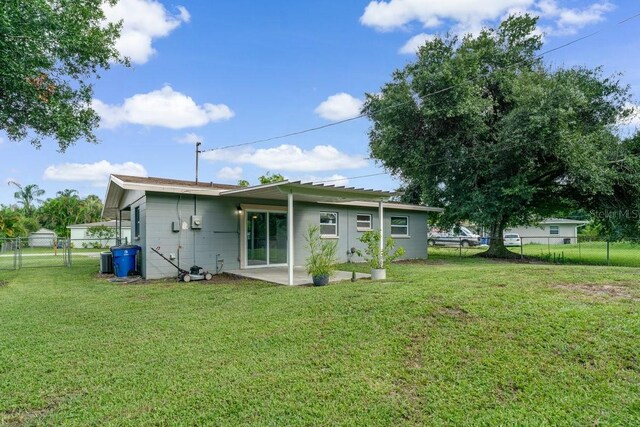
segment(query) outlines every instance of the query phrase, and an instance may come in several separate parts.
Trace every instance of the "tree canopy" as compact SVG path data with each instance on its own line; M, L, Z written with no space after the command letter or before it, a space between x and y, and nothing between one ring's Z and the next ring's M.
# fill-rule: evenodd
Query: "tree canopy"
M505 228L521 224L531 224L560 210L578 208L599 209L624 195L638 194L640 175L637 153L630 149L632 142L622 143L614 131L618 121L630 112L624 109L629 97L628 88L620 83L617 76L603 77L601 70L581 67L552 69L545 67L540 56L541 38L536 32L536 18L524 15L507 18L497 29L485 29L477 36L434 38L420 48L416 61L393 73L392 81L384 85L379 94L367 94L363 110L373 123L369 133L371 155L389 171L403 179L412 198L446 208L440 220L444 226L466 221L488 228L492 240L486 256L508 256L502 237Z
M63 151L79 139L85 139L90 142L98 142L93 132L100 119L91 107L93 90L91 80L99 76L97 71L109 68L111 63L127 63L115 48L120 29L120 24L107 23L101 7L105 0L63 0L59 1L43 0L4 0L0 9L0 127L12 141L29 138L34 146L41 147L41 137L50 137L57 140L59 151ZM111 5L118 0L106 0Z

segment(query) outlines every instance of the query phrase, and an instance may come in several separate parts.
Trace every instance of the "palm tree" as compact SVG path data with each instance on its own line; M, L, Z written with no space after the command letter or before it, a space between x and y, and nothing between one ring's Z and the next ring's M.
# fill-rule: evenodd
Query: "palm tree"
M35 184L30 184L23 187L22 185L14 181L9 181L8 184L12 184L19 189L13 194L18 204L22 205L25 215L30 216L35 209L35 203L42 203L42 199L38 198L45 194L45 190L39 188L39 186Z

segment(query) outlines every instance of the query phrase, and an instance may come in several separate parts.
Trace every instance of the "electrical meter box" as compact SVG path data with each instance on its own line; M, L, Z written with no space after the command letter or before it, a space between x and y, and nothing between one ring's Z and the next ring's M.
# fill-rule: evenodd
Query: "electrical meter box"
M192 215L191 218L191 228L194 229L201 229L202 227L202 217L199 215Z

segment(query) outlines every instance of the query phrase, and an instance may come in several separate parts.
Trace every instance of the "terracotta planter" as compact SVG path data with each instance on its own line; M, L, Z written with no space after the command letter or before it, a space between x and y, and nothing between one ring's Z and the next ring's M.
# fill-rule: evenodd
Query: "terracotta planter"
M326 275L312 276L312 281L314 286L323 286L328 284L330 276L328 274L324 274Z
M371 269L371 280L385 280L386 278L386 269Z

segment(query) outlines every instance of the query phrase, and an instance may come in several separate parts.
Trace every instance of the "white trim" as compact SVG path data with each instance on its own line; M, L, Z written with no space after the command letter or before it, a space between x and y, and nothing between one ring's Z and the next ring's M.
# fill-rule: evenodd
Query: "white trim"
M406 237L406 238L410 237L410 228L409 230L410 223L409 216L405 215L390 215L390 231L391 236L395 238L398 237ZM394 227L406 227L406 234L393 234L391 231ZM406 220L406 226L402 225L394 225L392 224L393 218L405 218Z
M439 208L427 206L415 205L387 202L383 202L383 207L388 210L414 211L431 212L437 212L441 213L444 212L444 208ZM332 202L328 201L318 201L317 203L321 204L345 206L364 207L368 207L375 208L379 206L379 202L365 201Z
M336 211L319 211L319 222L318 222L320 229L320 238L339 238L339 213ZM335 215L335 224L331 223L327 224L322 224L322 214L328 214ZM322 234L322 225L328 226L329 225L335 225L335 233L331 234Z
M290 215L286 209L280 206L275 206L276 209L271 209L271 205L241 205L241 211L239 212L240 218L240 269L262 268L269 267L280 267L288 265L289 256L289 244L287 244L287 263L269 263L269 252L267 249L267 261L265 264L255 265L249 265L248 262L247 237L247 217L246 212L250 211L258 213L283 213L287 214L287 224L289 228L289 219ZM267 220L267 242L268 240L268 222ZM289 232L287 229L287 237L289 240ZM259 207L255 210L253 206Z
M379 227L380 231L379 252L379 265L382 270L384 268L383 253L385 241L384 243L384 204L382 200L381 200L378 207L379 211Z
M287 239L288 237L287 247L288 281L288 285L292 286L294 283L294 274L293 270L294 262L294 229L293 214L294 210L293 191L290 191L287 197L288 206L287 219Z
M359 232L373 231L373 215L369 213L356 213L356 230ZM358 222L367 222L365 221L360 221L358 220L358 216L369 216L369 221L368 219L369 226L367 227L358 227Z
M271 205L248 204L241 203L240 206L242 210L249 210L261 212L271 212L269 211L278 212L288 212L287 206Z

